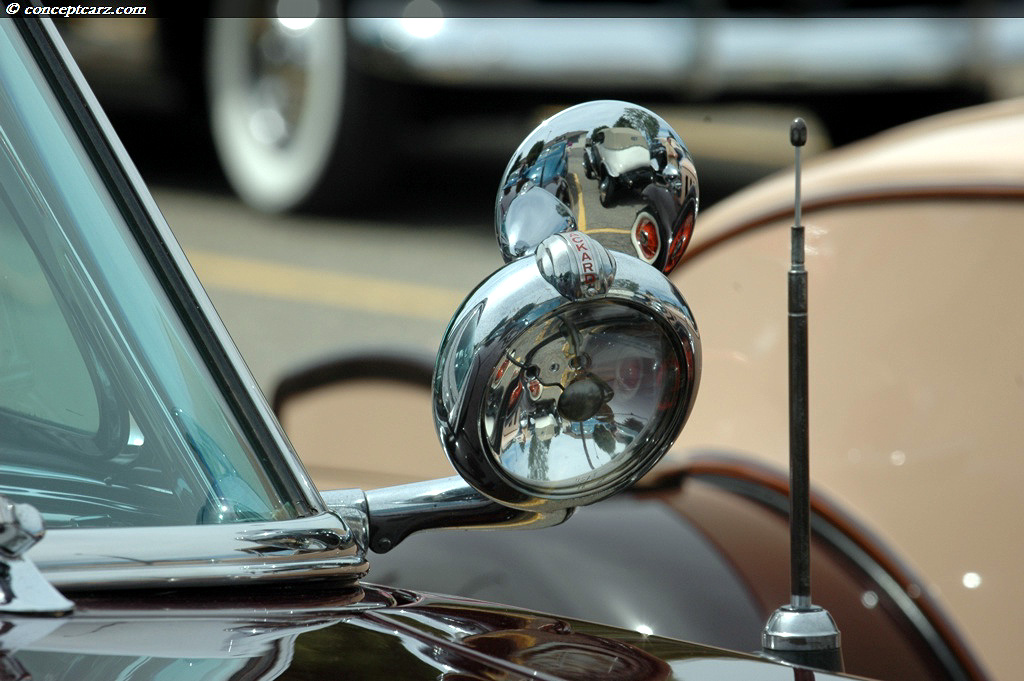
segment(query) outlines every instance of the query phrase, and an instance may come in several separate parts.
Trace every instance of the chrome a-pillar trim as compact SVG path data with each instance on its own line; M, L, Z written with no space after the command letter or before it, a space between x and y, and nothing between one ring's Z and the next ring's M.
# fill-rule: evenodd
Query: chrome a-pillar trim
M305 579L338 579L354 581L366 574L368 565L348 526L334 514L324 513L311 517L284 521L161 527L72 529L51 530L44 540L31 549L29 555L51 583L63 590L218 585Z

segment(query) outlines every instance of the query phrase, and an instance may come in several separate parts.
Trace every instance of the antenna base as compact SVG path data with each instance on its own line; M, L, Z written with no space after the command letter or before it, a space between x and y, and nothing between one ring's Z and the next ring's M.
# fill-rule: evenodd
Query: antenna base
M840 646L840 633L831 615L824 608L814 605L799 607L786 605L777 609L771 616L762 632L762 649L765 656L794 665L813 667L829 671L840 672L844 670Z

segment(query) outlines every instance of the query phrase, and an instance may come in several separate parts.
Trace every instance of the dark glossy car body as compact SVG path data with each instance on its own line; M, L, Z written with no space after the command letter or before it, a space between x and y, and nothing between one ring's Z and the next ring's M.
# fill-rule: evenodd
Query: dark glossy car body
M355 678L360 679L505 679L653 681L674 678L720 678L792 679L795 671L750 656L470 600L427 596L366 585L342 590L305 587L291 590L209 591L170 591L143 593L144 598L93 596L79 598L79 613L42 636L4 660L4 678L74 678L88 681L121 677L218 680ZM833 675L815 672L815 679L835 679Z

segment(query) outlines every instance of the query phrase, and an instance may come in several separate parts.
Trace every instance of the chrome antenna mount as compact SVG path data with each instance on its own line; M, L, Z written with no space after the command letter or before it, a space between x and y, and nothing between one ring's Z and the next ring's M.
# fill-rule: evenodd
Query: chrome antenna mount
M842 671L843 665L840 647L840 633L831 615L822 607L812 604L810 592L810 504L809 461L807 273L805 267L804 227L801 222L801 181L800 150L807 140L807 126L801 118L796 118L790 126L790 141L795 150L795 218L791 233L791 267L788 274L790 435L790 480L791 602L774 611L761 634L764 655L797 665L815 667L832 671Z

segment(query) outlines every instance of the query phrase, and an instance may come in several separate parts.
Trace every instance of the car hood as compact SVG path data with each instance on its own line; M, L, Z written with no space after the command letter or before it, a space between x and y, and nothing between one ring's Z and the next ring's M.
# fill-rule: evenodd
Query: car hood
M391 678L414 679L614 679L621 681L682 678L793 679L794 669L751 656L579 621L563 619L466 599L447 598L367 586L334 589L323 584L319 588L212 591L208 589L178 590L78 597L76 614L64 619L23 618L7 621L3 629L4 667L39 678L118 679L130 671L140 678L222 679ZM815 679L834 677L815 672Z

